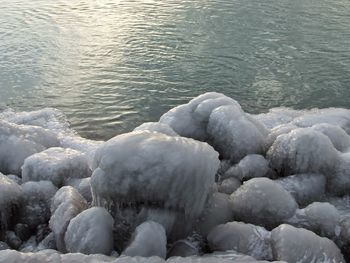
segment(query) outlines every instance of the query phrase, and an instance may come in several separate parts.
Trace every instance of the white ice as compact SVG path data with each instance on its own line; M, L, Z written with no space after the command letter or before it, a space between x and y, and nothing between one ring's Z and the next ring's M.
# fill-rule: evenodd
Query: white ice
M168 125L163 123L157 122L146 122L148 123L144 123L134 129L134 131L144 131L157 132L170 136L178 136L178 134Z

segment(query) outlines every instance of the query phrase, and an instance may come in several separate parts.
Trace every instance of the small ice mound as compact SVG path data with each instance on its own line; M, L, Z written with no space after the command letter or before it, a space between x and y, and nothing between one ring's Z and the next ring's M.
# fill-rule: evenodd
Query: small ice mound
M91 180L91 184L93 196L93 204L99 206L105 206L112 214L114 218L122 210L132 209L134 212L143 210L142 208L154 210L158 214L163 212L167 218L170 213L176 213L186 216L188 224L200 215L204 207L208 195L214 182L216 172L219 166L218 153L208 144L186 138L169 136L159 133L154 133L146 131L141 131L119 135L106 142L96 152L94 163L94 170Z
M297 208L297 205L293 197L279 184L267 178L254 178L248 181L247 181L236 191L231 196L233 209L235 218L241 221L271 228L283 222L287 219L294 215Z
M227 105L232 105L236 108L241 109L240 105L234 100L222 94L213 92L209 92L201 95L193 99L188 103L183 105L177 106L161 116L160 122L169 125L175 132L181 136L192 138L203 141L207 139L208 135L206 131L207 129L207 125L210 115L214 109L220 106Z
M301 128L292 131L289 133L278 136L276 140L268 151L267 156L268 160L270 160L270 165L278 174L287 176L287 175L307 173L321 173L327 176L331 176L335 166L337 165L340 153L335 149L332 143L326 135L309 128Z
M320 174L297 174L278 179L275 181L278 183L293 196L299 205L303 207L313 202L321 200L325 196L326 188L326 179L324 175Z
M74 178L66 180L65 184L68 186L71 186L75 188L84 198L88 203L91 203L92 201L92 197L91 186L90 184L91 178L89 177L85 178Z
M72 219L71 219L69 224L64 238L67 250L72 253L76 253L77 252L85 254L103 254L108 255L112 252L113 248L113 224L114 220L107 210L101 207L92 207L82 212Z
M66 252L66 248L64 238L67 228L69 224L70 220L86 209L87 209L87 204L85 199L79 194L77 190L70 186L64 186L57 191L52 201L51 206L51 213L52 215L49 222L50 229L51 229L55 236L56 244L58 250L62 252Z
M235 191L241 186L241 182L239 179L232 177L225 179L222 181L218 183L218 191L222 193L230 195Z
M22 202L22 190L20 186L15 182L8 178L4 175L0 173L0 238L4 234L8 227L13 221L12 216L17 213L20 206Z
M122 255L131 256L133 257L136 256L148 257L157 256L161 258L166 258L166 249L167 239L165 231L162 225L152 221L147 221L136 227L136 228L132 236L130 243L127 247L122 253Z
M262 262L260 261L256 261L256 259L250 256L246 255L243 254L233 250L230 250L226 251L216 251L212 253L208 254L204 254L203 257L217 257L223 259L232 260L230 261L240 263L243 262Z
M324 123L333 125L341 127L346 133L350 134L350 110L346 109L338 108L328 108L326 109L317 109L309 111L302 115L294 119L292 123L300 127L310 127L316 124Z
M207 203L200 217L196 223L196 228L198 232L205 236L216 226L233 220L233 213L230 200L230 196L225 194L216 192L211 195L208 199Z
M308 263L312 262L317 263L331 262L338 263L346 263L338 247L329 239L320 237L311 231L301 228L296 228L287 224L283 224L272 230L271 235L271 241L273 254L276 260L283 260L290 263Z
M187 239L181 239L172 244L167 253L167 257L169 258L174 257L186 257L198 255L200 254L200 248L196 242L191 242L191 240Z
M31 229L35 229L38 225L47 223L49 220L51 215L50 208L51 204L51 200L57 191L58 189L49 181L41 181L37 182L27 182L22 184L23 200L21 209L19 213L20 217L19 221L22 223L27 224Z
M264 126L247 114L244 113L241 109L231 105L226 106L222 106L215 109L210 116L207 129L209 136L209 140L215 149L219 152L223 159L228 159L233 162L237 162L245 156L249 154L264 154L266 150L266 142L265 142L268 132Z
M14 124L1 120L0 121L0 172L7 174L21 175L21 167L25 159L29 156L44 150L49 147L58 146L59 144L57 137L51 132L40 127L19 125Z
M272 260L272 252L270 244L270 232L263 227L257 226L251 224L247 224L240 222L230 222L216 227L210 232L207 238L209 243L210 248L214 251L218 250L221 251L233 250L243 254L251 256L257 259L264 260Z
M61 187L67 179L72 178L83 178L91 176L91 170L88 165L88 161L85 155L78 151L71 149L67 149L56 147L54 147L33 155L25 159L22 169L22 178L23 182L34 181L48 180L58 187Z
M268 109L270 110L266 113L263 113L255 115L253 115L253 117L262 123L269 129L273 129L278 126L281 125L286 124L292 121L296 118L304 114L305 112L306 111L295 110L290 108L282 107L277 108Z
M227 170L223 177L226 178L234 177L242 181L244 180L248 180L252 178L263 177L268 177L272 175L272 171L269 167L269 162L261 155L255 154L251 154L246 156L236 165Z
M338 164L339 165L335 166L334 173L328 178L327 185L327 191L333 195L340 196L345 195L350 193L350 151L349 153L341 154L339 160Z
M135 128L134 131L144 131L157 132L170 136L178 136L178 134L168 125L163 123L157 122L146 122Z
M318 235L329 238L335 240L339 234L340 230L340 223L341 217L339 211L332 205L326 202L315 202L302 209L298 209L295 214L292 218L288 219L288 223L294 226L304 228L314 232Z
M350 136L340 127L335 125L324 123L320 123L322 124L317 124L312 126L311 128L322 133L328 137L336 149L341 152L344 152L350 149Z

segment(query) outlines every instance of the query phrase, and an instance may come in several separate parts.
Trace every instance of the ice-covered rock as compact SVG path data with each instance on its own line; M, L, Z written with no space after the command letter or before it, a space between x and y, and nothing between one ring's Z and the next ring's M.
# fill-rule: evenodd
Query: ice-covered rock
M281 175L289 175L301 173L321 173L330 177L334 169L338 162L340 153L335 149L332 143L327 136L322 133L309 128L291 130L288 134L279 135L269 150L267 156L270 161L270 166Z
M298 128L296 125L289 123L285 124L279 125L270 130L270 132L267 137L266 142L266 148L269 149L275 141L277 137L283 134L287 134L293 130L297 129Z
M327 184L327 191L332 194L335 195L339 196L349 194L350 192L350 151L349 153L341 154L337 164L334 169L334 171L328 179Z
M82 212L72 219L71 219L66 232L65 237L65 242L67 250L70 252L76 253L77 252L87 254L104 254L108 255L112 252L113 248L113 219L106 209L99 207L92 207Z
M87 205L86 201L73 187L69 186L65 186L57 191L52 201L51 207L51 211L52 215L49 222L50 227L55 236L56 244L58 250L62 252L66 252L66 248L64 238L67 228L69 224L70 220L76 216L84 210L87 209Z
M2 241L0 241L0 251L3 250L5 250L10 249L10 248L7 243L6 243Z
M225 194L216 192L211 195L200 217L196 223L196 228L204 237L216 226L233 220L233 213L230 200L230 196Z
M326 262L345 263L345 261L338 247L329 239L320 237L308 230L301 228L296 228L286 224L282 224L271 232L272 249L275 259L282 260L292 263L306 263L317 262L322 263Z
M197 244L187 239L181 239L172 244L168 251L167 256L168 258L173 257L186 257L190 256L199 255L200 251L200 249Z
M306 113L305 112L305 111L294 110L294 109L283 107L279 107L277 108L268 109L270 110L266 113L263 113L252 116L262 123L269 129L272 129L280 125L286 124L291 122L292 121L296 118Z
M208 124L207 131L210 139L209 140L216 150L219 152L223 159L228 159L234 162L237 162L245 156L249 154L263 154L266 150L266 144L265 140L268 134L267 129L261 124L236 106L229 105L227 106L222 106L217 108L211 113Z
M12 174L21 175L21 167L25 159L29 156L44 150L49 147L58 146L59 142L55 134L41 127L20 125L10 123L0 119L0 172L7 174L12 173Z
M325 196L326 188L326 179L324 175L320 174L297 174L277 179L276 182L278 183L293 196L300 206L305 206L313 202L321 200Z
M183 230L191 225L191 221L200 215L204 207L208 195L214 182L216 172L219 166L218 153L208 144L186 138L169 136L159 133L140 131L120 135L113 138L101 146L96 152L94 163L94 170L91 180L94 205L105 206L112 214L115 219L123 214L123 210L127 212L128 222L132 224L139 224L148 219L163 224L167 231L171 231L175 216L186 217L187 223L185 227L177 221Z
M268 260L272 260L272 252L270 244L270 232L263 227L257 226L251 224L247 224L240 222L230 222L216 227L210 232L207 238L209 243L210 248L214 251L218 250L222 251L233 250L243 254L251 256L257 259Z
M157 256L162 258L166 258L166 248L167 240L165 231L162 225L152 221L147 221L136 227L135 231L132 236L130 243L127 247L123 252L122 255L131 256L139 256L146 257Z
M294 215L297 205L293 197L279 184L267 178L254 178L248 181L247 181L237 190L231 195L234 214L235 218L245 222L268 227L273 227L283 222L287 219Z
M340 127L335 125L324 123L320 123L322 124L316 124L311 127L313 130L321 132L329 138L333 145L338 151L343 152L348 151L350 147L350 136Z
M50 210L51 200L57 191L58 189L49 181L40 181L38 182L27 182L22 184L23 200L21 209L19 214L20 216L20 222L27 224L31 228L36 228L39 224L43 224L47 223L50 218L51 214Z
M85 199L87 202L91 203L92 201L92 195L90 182L91 178L89 177L85 178L76 178L68 179L65 181L65 185L74 187Z
M0 173L0 239L8 227L9 224L13 223L12 216L18 212L18 209L21 204L22 198L22 191L20 186L16 183L4 175Z
M22 244L22 240L14 233L16 232L11 231L7 231L6 230L4 239L7 244L13 249L14 249L18 250Z
M25 159L24 164L22 168L22 178L23 182L34 181L48 180L58 187L61 187L67 179L72 178L83 178L91 176L91 170L88 165L88 161L85 155L78 151L71 149L67 149L56 147L54 147L33 155Z
M263 177L267 177L272 175L272 171L269 167L269 162L261 155L255 154L251 154L246 156L236 165L231 167L231 168L226 171L223 177L226 178L233 177L238 179L242 181L243 180L247 180L252 178Z
M332 205L326 202L315 202L302 209L298 209L295 215L287 221L290 224L297 227L301 227L312 231L321 236L330 238L334 240L339 235L340 231L340 221L341 217L339 211Z
M241 185L241 181L238 179L234 177L230 177L230 178L225 179L218 183L218 191L222 193L230 195L231 194L238 189Z
M148 123L144 123L134 129L134 131L144 131L157 132L170 136L178 136L178 134L168 125L164 123L156 122L146 122Z

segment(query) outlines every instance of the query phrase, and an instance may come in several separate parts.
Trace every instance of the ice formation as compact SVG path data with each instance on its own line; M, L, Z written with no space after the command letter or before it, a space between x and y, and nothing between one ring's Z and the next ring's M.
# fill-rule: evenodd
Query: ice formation
M9 110L0 113L0 262L67 262L162 263L263 262L277 260L288 262L346 262L350 257L350 109L326 109L296 110L285 108L275 108L266 113L255 115L246 113L236 101L219 93L211 92L196 97L186 104L176 107L163 115L158 122L144 123L129 133L119 135L106 142L89 140L81 137L69 127L69 122L59 110L45 109L29 112L16 112Z
M338 247L329 239L320 237L308 230L301 228L296 228L286 224L282 224L276 228L271 232L272 250L276 260L283 260L290 263L305 262L320 262L327 262L346 263Z
M236 191L231 195L234 214L235 218L242 221L268 227L272 227L277 226L282 223L287 219L293 216L298 206L297 205L293 197L279 184L267 178L254 178L244 183L237 191Z
M214 251L224 251L233 250L246 255L249 255L257 259L266 260L273 260L272 253L270 242L270 232L262 227L250 224L246 224L241 222L231 222L225 224L216 226L209 234L207 239L209 243L210 248Z
M58 250L64 252L66 251L66 247L64 239L67 228L71 220L72 219L87 208L87 204L85 199L72 187L68 186L64 186L57 191L52 201L51 208L51 213L52 215L49 222L50 227L55 237L56 245Z
M147 216L142 220L149 219L163 224L168 232L172 227L168 219L174 214L185 217L190 225L191 220L199 216L202 211L211 188L214 183L215 175L219 165L218 154L207 144L186 138L169 136L163 134L146 131L139 131L116 136L97 149L94 161L94 170L91 180L94 205L104 206L109 209L114 217L123 210L131 209L140 216ZM153 216L148 213L154 210ZM164 216L166 222L162 222ZM136 212L139 208L140 213Z
M88 165L88 161L84 154L78 151L71 149L66 149L57 147L53 147L36 154L34 154L25 159L22 169L22 182L35 181L48 180L58 187L64 186L65 181L71 178L82 178L91 176L91 171Z
M166 258L166 249L167 239L165 231L163 226L155 222L151 221L147 221L136 227L135 231L132 236L130 243L124 251L123 251L122 255L131 256L137 256L148 257L157 256L161 258Z
M87 254L103 254L108 255L112 252L113 248L113 223L114 221L111 215L104 208L98 207L92 207L82 212L72 219L70 221L66 232L64 238L66 247L69 252L77 253L76 252Z

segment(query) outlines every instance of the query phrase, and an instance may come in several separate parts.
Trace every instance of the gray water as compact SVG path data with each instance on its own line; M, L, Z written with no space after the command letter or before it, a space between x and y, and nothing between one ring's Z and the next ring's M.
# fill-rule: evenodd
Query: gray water
M206 91L221 92L236 99L246 111L256 113L278 106L287 106L297 108L328 107L350 107L350 0L188 0L135 0L131 1L115 0L0 0L0 108L10 107L16 110L29 110L52 107L62 110L79 133L89 138L106 139L131 129L143 122L157 120L162 113Z

